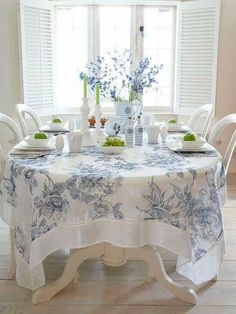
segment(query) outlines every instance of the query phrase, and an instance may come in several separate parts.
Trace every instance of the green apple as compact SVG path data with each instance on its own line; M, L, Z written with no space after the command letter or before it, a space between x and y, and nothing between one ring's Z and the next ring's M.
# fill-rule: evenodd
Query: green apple
M195 134L191 132L189 132L185 134L183 138L185 142L186 141L196 141L197 139Z
M174 124L178 123L177 122L176 118L172 118L167 122L169 123Z
M52 123L63 123L63 120L59 118L56 118L52 120Z
M34 135L34 139L47 139L48 138L46 134L44 133L35 133Z

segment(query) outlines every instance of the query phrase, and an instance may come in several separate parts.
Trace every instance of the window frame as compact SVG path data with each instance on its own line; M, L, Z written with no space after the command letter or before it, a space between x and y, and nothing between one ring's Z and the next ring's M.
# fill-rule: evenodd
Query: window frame
M142 37L138 34L140 33L139 28L144 21L143 14L143 8L146 6L155 7L159 6L169 8L170 6L174 8L174 24L172 36L172 60L173 68L171 80L171 95L170 106L159 106L161 105L151 106L146 105L142 108L145 114L165 113L171 113L175 112L176 102L175 103L176 93L176 74L177 52L177 20L179 5L179 1L175 0L171 1L165 1L151 0L145 1L145 6L142 0L133 0L128 1L124 0L119 1L117 0L113 1L109 0L102 1L96 0L80 0L82 1L72 0L67 1L61 0L51 1L54 5L54 15L56 20L56 11L58 7L63 8L82 6L88 7L88 51L90 52L88 56L88 62L94 61L97 55L99 55L100 49L100 45L99 16L98 11L100 5L109 6L115 5L126 6L131 6L130 30L131 34L130 39L130 49L135 52L134 57L134 64L137 64L143 58L143 44ZM58 107L56 101L55 109L65 112L75 112L79 110L74 106L68 107L63 107L65 106ZM111 104L103 107L103 113L114 114L114 107L111 100ZM92 93L90 89L88 91L88 97L92 98ZM55 22L55 33L56 31L56 21ZM57 43L55 43L55 47L57 47ZM57 76L55 73L55 80ZM55 90L57 88L55 83ZM56 41L57 36L55 36Z

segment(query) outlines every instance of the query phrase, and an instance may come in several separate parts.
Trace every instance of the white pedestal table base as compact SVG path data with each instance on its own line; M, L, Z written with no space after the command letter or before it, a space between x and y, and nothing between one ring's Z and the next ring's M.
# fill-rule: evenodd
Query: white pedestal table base
M70 256L68 257L63 274L54 282L46 285L38 289L33 293L32 300L33 305L48 301L73 281L77 283L78 277L78 268L86 259L102 257L105 264L110 266L117 267L126 263L126 261L130 259L135 260L143 260L148 264L149 270L149 276L157 279L160 283L174 294L178 298L186 302L193 304L197 304L197 296L194 290L186 288L180 284L175 282L169 277L165 271L162 259L159 253L156 252L151 246L147 246L136 248L123 248L114 246L108 243L100 243L84 248L71 250Z

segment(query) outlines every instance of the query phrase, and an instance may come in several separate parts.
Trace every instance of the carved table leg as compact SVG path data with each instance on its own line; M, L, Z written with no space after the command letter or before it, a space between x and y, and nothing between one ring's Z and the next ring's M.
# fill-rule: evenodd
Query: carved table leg
M63 274L54 282L44 286L38 289L33 293L32 300L32 304L37 304L43 302L48 301L60 291L66 287L75 277L77 272L78 267L88 258L94 258L101 257L104 253L104 244L102 243L79 249L71 250L71 255L68 257Z
M144 260L148 265L152 274L154 275L161 284L169 290L178 298L186 302L193 304L197 304L197 296L193 289L186 288L180 284L175 282L169 277L165 271L161 256L154 249L150 247L144 247L140 248L129 248L125 249L126 254L128 259L133 259Z
M32 297L32 303L36 304L50 300L54 296L71 282L76 276L78 268L86 259L91 258L103 257L105 263L111 266L118 266L124 264L129 259L143 260L148 264L150 276L154 276L164 286L168 289L178 298L192 304L197 304L197 295L195 294L194 290L186 288L180 284L175 282L166 274L161 256L151 247L147 246L139 248L120 248L107 243L101 243L85 248L71 250L71 255L69 256L63 273L59 279L52 283L44 286L35 291Z
M127 261L127 259L125 255L125 249L120 247L118 247L108 243L105 243L104 246L104 253L103 260L105 265L113 267L116 267L124 265Z

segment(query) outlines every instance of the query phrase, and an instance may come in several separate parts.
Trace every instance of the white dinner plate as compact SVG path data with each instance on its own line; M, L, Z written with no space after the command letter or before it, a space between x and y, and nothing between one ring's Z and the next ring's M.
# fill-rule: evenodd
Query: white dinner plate
M52 151L56 149L55 145L52 144L47 146L40 147L39 145L39 147L30 145L23 140L24 141L22 141L14 147L14 150L35 151Z
M183 147L181 142L180 141L170 142L172 141L168 142L167 141L166 146L171 150L177 152L204 152L215 151L215 150L210 144L206 143L201 147L199 148L185 148Z
M188 132L192 130L186 125L180 125L174 126L176 125L170 126L170 124L168 124L168 132Z

